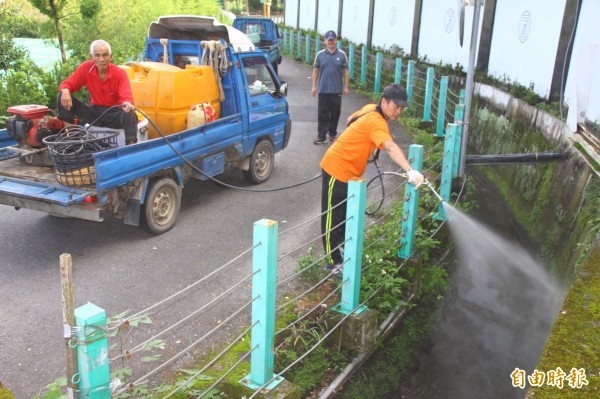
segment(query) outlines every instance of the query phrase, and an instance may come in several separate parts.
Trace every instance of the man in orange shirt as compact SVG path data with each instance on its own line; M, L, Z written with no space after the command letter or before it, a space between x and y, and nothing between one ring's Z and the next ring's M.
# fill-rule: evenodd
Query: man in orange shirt
M117 66L111 63L112 55L110 46L105 40L96 40L90 44L90 60L85 61L65 80L60 84L57 99L58 110L60 119L73 124L76 118L85 123L91 123L96 121L95 125L124 130L127 145L137 142L137 117L133 109L133 97L129 80L125 71ZM91 96L90 105L86 104L71 94L80 90L84 85ZM119 107L110 108L118 104Z
M368 104L348 118L349 126L330 147L324 156L320 164L322 171L322 206L321 227L324 248L331 258L332 264L327 268L335 274L339 274L343 263L342 248L345 237L346 206L342 203L347 199L348 182L352 177L361 177L366 168L369 158L375 149L385 150L392 160L399 166L407 172L409 182L418 188L424 181L424 176L419 172L413 169L401 149L394 141L389 131L388 120L397 120L404 107L408 106L406 90L397 84L391 84L385 88L379 104Z

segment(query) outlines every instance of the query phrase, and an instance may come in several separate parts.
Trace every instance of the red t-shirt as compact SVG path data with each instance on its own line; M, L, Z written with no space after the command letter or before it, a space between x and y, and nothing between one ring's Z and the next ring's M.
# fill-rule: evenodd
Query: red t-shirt
M92 60L87 60L77 67L71 76L62 82L59 87L59 92L66 87L72 93L79 91L85 85L91 96L91 104L108 107L126 102L133 104L133 97L129 80L125 71L121 68L113 64L109 64L106 78L103 82L99 76L97 68Z

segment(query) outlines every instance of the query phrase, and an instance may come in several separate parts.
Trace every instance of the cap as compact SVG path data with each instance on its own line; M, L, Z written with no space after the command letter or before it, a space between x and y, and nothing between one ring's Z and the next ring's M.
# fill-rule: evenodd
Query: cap
M330 30L326 32L324 36L326 40L330 40L338 38L335 32L336 31Z
M388 85L383 92L382 97L393 101L397 106L406 107L408 106L407 98L407 94L404 88L396 83Z

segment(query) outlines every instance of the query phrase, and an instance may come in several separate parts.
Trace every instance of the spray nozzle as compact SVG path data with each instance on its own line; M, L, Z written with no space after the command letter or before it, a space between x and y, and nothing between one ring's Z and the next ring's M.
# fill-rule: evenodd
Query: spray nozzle
M432 183L430 182L426 179L424 179L423 185L427 186L438 198L441 202L445 202L443 198L441 196L433 187Z

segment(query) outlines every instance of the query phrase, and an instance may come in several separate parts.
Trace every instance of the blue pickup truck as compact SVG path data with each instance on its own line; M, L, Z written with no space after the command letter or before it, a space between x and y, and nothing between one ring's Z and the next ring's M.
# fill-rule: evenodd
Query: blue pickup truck
M245 33L253 44L265 53L276 73L278 72L278 66L282 60L280 45L281 40L277 26L274 21L268 18L256 17L236 17L233 22L233 26L237 29Z
M146 43L145 60L133 66L152 68L158 61L174 63L174 59L184 57L191 65L184 68L203 68L193 64L201 61L209 47L212 51L212 64L218 66L214 76L219 80L219 114L216 120L169 134L141 140L136 144L118 147L93 153L94 182L67 185L59 183L56 168L25 161L44 152L46 148L31 149L6 129L0 130L0 204L42 211L55 216L75 218L99 222L112 215L131 225L145 224L152 233L161 234L171 229L175 224L180 210L182 190L190 179L206 180L231 168L240 169L248 182L259 183L268 180L274 166L274 154L286 148L290 138L291 126L286 98L287 82L281 82L271 68L264 53L255 50L244 34L211 18L195 16L169 16L152 23ZM135 99L136 107L149 106L146 99Z

